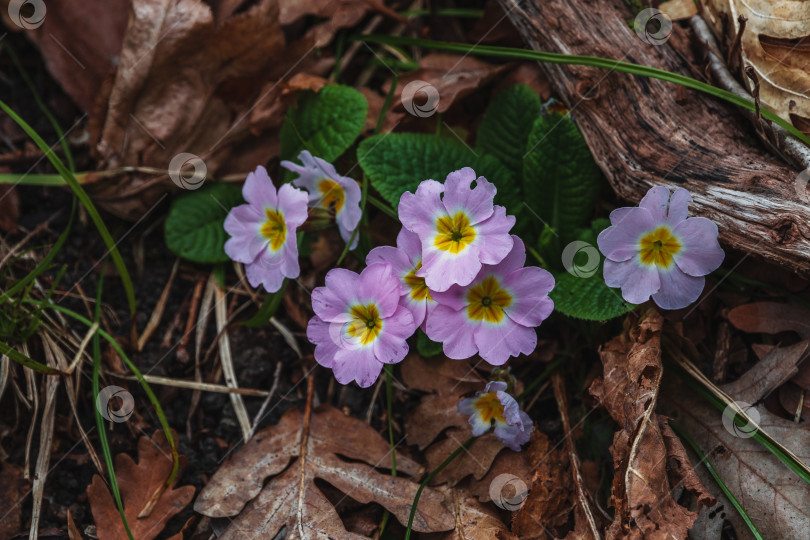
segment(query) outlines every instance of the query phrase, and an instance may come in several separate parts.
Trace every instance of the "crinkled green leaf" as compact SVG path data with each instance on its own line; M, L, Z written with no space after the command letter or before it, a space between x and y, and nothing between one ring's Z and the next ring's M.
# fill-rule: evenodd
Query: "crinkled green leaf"
M587 226L594 210L594 206L600 187L600 171L577 127L568 115L550 114L536 119L528 140L526 156L523 165L523 187L526 203L541 219L558 233L563 243L572 238L576 229Z
M439 355L443 352L443 345L440 343L432 341L420 328L417 332L417 350L420 355L424 357L431 357Z
M572 272L565 270L555 273L556 285L550 296L555 302L555 310L568 316L576 318L597 321L602 321L621 316L635 308L636 306L623 300L620 289L611 288L606 285L603 277L604 259L598 250L596 239L599 233L611 223L605 219L597 219L592 222L590 229L578 229L573 236L581 244L577 244L579 253L573 259L574 267L569 264ZM588 255L599 258L598 268L588 268ZM560 266L566 266L565 262Z
M202 263L224 262L230 260L224 251L224 244L228 237L224 229L224 221L231 208L243 203L240 187L232 184L216 183L180 196L174 202L167 217L164 230L167 245L175 254L192 261Z
M429 178L443 182L449 173L464 167L472 167L479 176L484 176L499 189L494 202L506 206L508 213L513 213L514 203L510 203L508 195L513 195L516 187L507 168L495 157L475 152L456 139L413 133L394 133L377 135L364 140L358 147L357 153L359 162L372 185L393 208L398 208L400 196L406 191L415 192L420 182Z
M368 106L366 99L361 93L351 87L336 85L327 85L317 93L310 91L299 94L296 106L289 109L280 133L281 144L280 153L281 159L295 160L302 150L308 150L315 156L330 162L334 161L348 149L362 132L365 122Z

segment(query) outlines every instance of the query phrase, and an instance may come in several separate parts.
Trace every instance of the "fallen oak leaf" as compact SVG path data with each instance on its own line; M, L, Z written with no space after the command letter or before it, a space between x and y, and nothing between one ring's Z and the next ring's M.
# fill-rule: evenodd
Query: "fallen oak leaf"
M170 447L163 431L157 430L151 439L144 436L138 440L138 463L126 454L118 454L115 459L115 471L128 523L135 540L151 540L159 535L169 520L184 509L193 498L196 489L192 486L185 486L177 488L170 486L163 490L148 517L138 518L154 494L166 483L173 466ZM98 540L119 540L127 536L116 505L102 478L96 474L86 491L96 525ZM181 469L185 467L186 457L181 455Z
M387 468L391 464L389 444L370 426L327 405L322 405L313 411L308 428L301 410L289 409L276 424L259 432L223 464L195 501L195 511L212 518L227 517L233 519L220 537L224 540L238 538L247 530L257 537L272 538L286 526L288 540L303 540L301 531L306 528L312 536L359 540L362 536L347 532L334 507L315 484L316 479L325 481L348 497L363 503L376 502L386 508L403 524L407 522L418 484L402 476L393 477L377 472L374 468ZM420 532L438 532L453 529L453 517L446 507L441 494L429 488L422 492L414 522L414 530ZM397 471L413 477L422 472L420 466L410 458L397 454Z
M455 518L455 527L453 531L441 537L441 540L517 540L516 536L510 532L508 527L500 520L495 512L480 503L470 491L459 488L444 487L441 490L452 504Z

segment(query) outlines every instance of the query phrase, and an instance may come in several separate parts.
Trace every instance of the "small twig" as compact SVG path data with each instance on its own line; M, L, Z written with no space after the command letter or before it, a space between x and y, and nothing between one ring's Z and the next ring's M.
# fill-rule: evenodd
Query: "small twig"
M274 372L274 380L272 386L254 419L254 421L250 431L248 439L252 438L261 421L270 402L277 389L280 377L282 366L283 365L281 361L277 361Z
M166 306L171 287L176 276L180 259L176 258L168 280L162 291L157 303L147 324L140 336L137 345L137 350L142 351L151 335L156 330L161 319Z

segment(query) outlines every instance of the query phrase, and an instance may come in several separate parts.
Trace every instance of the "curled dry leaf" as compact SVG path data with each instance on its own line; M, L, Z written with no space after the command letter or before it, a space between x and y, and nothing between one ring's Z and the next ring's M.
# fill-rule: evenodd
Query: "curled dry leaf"
M516 536L510 533L509 529L499 518L493 510L480 503L470 491L459 488L444 487L440 490L445 494L445 498L452 503L456 526L453 531L441 537L442 540L517 540Z
M514 515L512 523L512 531L522 539L545 538L547 529L559 535L560 529L568 523L570 513L574 507L570 465L564 449L559 445L553 446L546 435L540 432L534 432L528 447L524 451L533 469L529 493L523 505Z
M362 503L376 502L386 508L403 524L407 523L410 509L419 484L401 476L395 477L377 472L375 468L389 468L391 463L389 445L372 427L329 406L323 405L313 411L308 429L302 412L297 409L287 410L277 425L266 428L233 454L215 474L195 502L195 511L210 517L227 517L233 519L220 538L224 540L244 537L245 531L262 538L273 538L286 525L288 540L327 537L346 539L364 538L359 535L347 532L336 510L315 483L316 478L326 482L347 496ZM422 494L414 521L414 530L421 532L438 532L453 529L454 522L441 494L428 487ZM397 471L413 477L423 471L418 464L404 456L397 454Z
M688 433L703 451L726 485L754 520L760 532L767 538L802 538L810 527L810 493L805 482L769 451L751 437L750 430L733 426L724 420L722 413L675 381L671 380L664 385L663 409L673 416L679 427ZM806 355L808 342L804 341L789 347L776 347L739 379L720 388L735 400L747 404L757 403L796 372L797 365ZM810 432L805 425L799 425L771 413L763 406L757 405L750 409L745 407L748 416L759 417L758 425L805 463L810 463ZM725 511L730 514L737 533L743 537L748 534L747 529L731 506L725 505ZM716 490L714 482L706 484Z
M138 463L126 454L118 454L115 459L115 471L128 523L135 540L151 540L159 535L169 520L184 509L193 498L196 489L192 486L167 487L160 495L150 514L146 517L138 518L153 496L166 483L172 468L172 462L169 444L162 431L156 431L152 438L141 437L138 442ZM116 505L103 479L95 474L92 483L87 489L87 493L96 527L99 540L119 540L127 536ZM181 469L186 464L185 456L181 456Z
M397 86L394 97L394 103L399 103L399 109L403 108L401 99L403 88L413 81L420 81L435 88L439 98L436 104L436 112L442 113L448 110L453 103L486 83L493 77L502 71L505 67L489 64L472 57L446 53L431 53L422 58L419 63L420 68L402 77ZM427 94L417 93L414 97L415 104L423 104L427 98ZM390 82L385 87L386 92L390 86Z
M662 374L660 339L663 319L659 312L651 308L629 333L620 335L603 346L600 351L604 375L592 384L590 391L620 426L611 447L615 471L610 501L615 510L614 520L606 532L606 538L666 538L685 539L698 514L679 505L673 497L674 490L682 486L672 481L673 474L690 481L682 487L693 490L701 501L708 503L711 499L700 484L689 474L690 464L679 460L685 453L679 440L669 437L666 419L655 414ZM675 471L667 464L673 456L679 467Z

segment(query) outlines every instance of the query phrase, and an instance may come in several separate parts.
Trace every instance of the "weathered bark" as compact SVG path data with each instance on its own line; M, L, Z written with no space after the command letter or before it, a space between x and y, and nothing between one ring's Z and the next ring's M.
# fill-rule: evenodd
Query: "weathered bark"
M732 106L716 98L663 81L587 67L544 64L558 95L567 103L600 167L619 196L637 203L652 185L683 186L693 194L692 212L717 222L723 244L747 253L758 255L804 274L810 274L810 196L806 194L807 180L798 179L799 173L765 150L757 139L753 128ZM599 56L657 67L704 79L704 57L694 58L690 33L675 24L668 42L657 47L639 39L625 21L633 17L618 0L498 0L531 47L546 51Z

